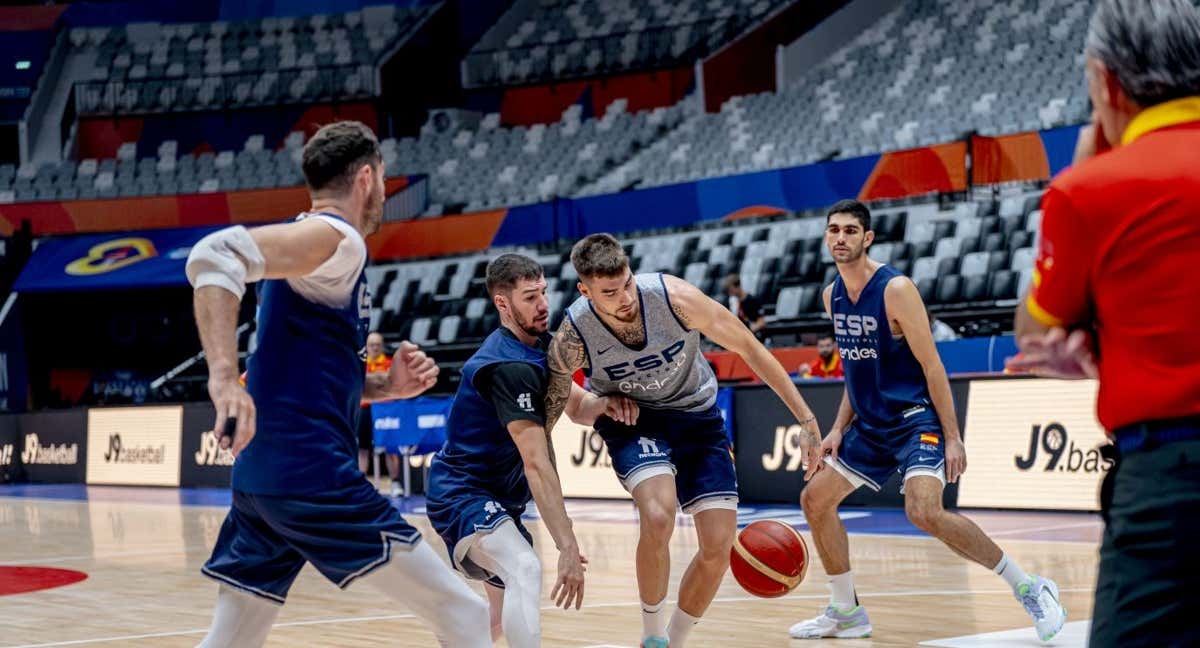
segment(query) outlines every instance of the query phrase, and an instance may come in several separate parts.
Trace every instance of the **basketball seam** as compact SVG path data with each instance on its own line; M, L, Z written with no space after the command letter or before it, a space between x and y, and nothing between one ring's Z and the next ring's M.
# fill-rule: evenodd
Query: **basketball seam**
M807 544L803 537L795 528L788 524L777 521L774 522L783 526L793 533L798 541L803 551L803 559L798 582L802 582L806 575L809 562L809 554Z
M764 563L746 549L742 544L740 538L734 544L734 549L741 558L757 571L768 578L790 589L798 585L802 579L802 576L792 577L787 576L781 573Z

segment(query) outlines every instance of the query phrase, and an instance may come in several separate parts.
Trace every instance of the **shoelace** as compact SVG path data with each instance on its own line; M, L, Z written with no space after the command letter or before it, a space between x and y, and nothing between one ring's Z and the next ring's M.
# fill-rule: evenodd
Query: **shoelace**
M1045 617L1037 594L1032 586L1025 585L1020 597L1024 608L1032 615L1039 620Z

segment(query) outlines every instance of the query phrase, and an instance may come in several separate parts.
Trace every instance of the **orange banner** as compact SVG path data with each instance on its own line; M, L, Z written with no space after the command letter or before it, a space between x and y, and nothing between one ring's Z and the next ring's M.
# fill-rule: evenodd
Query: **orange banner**
M865 201L942 192L954 192L965 191L967 187L965 164L967 149L965 142L955 142L918 149L883 153L859 194L859 200Z
M285 220L307 209L312 202L305 187L285 188L249 190L222 193L29 203L0 205L0 234L9 235L26 219L32 224L33 235L41 235L139 230L241 223L259 223ZM408 185L407 177L389 178L385 182L388 196Z
M977 184L995 184L1005 182L1049 179L1051 174L1045 146L1039 133L1032 132L996 137L973 136L971 141L973 166L972 171L972 183Z

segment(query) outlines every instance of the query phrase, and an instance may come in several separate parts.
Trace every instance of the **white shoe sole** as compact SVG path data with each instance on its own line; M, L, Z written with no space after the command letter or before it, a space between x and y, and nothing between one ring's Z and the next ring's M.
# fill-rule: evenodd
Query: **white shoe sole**
M832 634L808 635L789 633L789 637L794 639L809 640L815 640L833 638L843 639L866 638L871 636L873 630L870 624L863 626L859 626L844 630L840 630Z

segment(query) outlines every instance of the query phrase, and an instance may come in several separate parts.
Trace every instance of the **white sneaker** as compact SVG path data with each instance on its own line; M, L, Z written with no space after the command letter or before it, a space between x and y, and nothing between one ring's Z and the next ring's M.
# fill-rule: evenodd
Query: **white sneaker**
M839 638L862 638L869 637L873 631L864 607L860 605L846 610L840 610L829 604L822 615L793 625L789 630L789 637L799 639Z
M1060 632L1066 620L1067 612L1060 602L1058 587L1054 581L1040 576L1032 576L1029 580L1019 585L1013 594L1033 619L1038 637L1043 641L1049 641Z
M393 480L391 484L390 493L391 497L399 498L404 496L404 490L402 485L400 482Z

